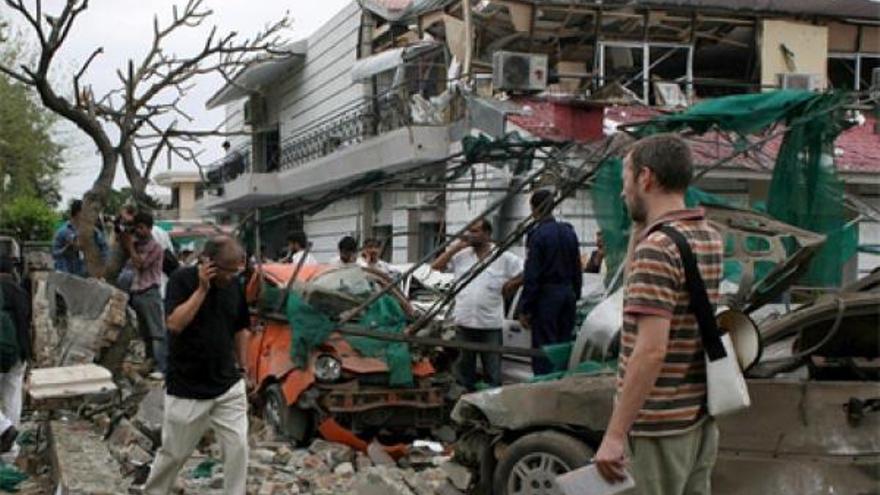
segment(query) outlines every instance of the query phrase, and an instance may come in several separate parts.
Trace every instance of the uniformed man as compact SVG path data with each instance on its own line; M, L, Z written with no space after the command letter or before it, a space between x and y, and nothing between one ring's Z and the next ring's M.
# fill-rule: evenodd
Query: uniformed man
M542 189L532 194L530 201L532 212L538 223L528 236L526 245L527 249L522 292L519 309L520 321L523 326L531 329L532 347L538 349L546 345L571 341L575 320L576 302L581 293L582 275L578 238L571 224L556 221L552 214L553 191ZM553 372L553 367L545 357L535 357L532 362L533 372L536 376Z

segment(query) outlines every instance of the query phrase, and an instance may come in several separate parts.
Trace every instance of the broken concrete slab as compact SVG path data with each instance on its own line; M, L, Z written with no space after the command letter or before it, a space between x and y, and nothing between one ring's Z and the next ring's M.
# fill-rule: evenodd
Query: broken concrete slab
M156 385L150 387L150 389L140 402L137 411L133 420L138 427L149 435L154 442L158 442L161 437L161 432L164 415L164 408L165 390L160 386Z
M321 456L328 465L334 466L343 462L350 462L354 460L354 450L349 446L338 443L329 442L321 439L316 439L309 448L309 451L316 455Z
M120 474L120 466L110 453L106 443L91 429L91 424L85 421L51 421L49 425L49 437L52 462L57 482L55 493L59 495L116 495L127 492L127 484Z
M94 279L87 279L59 272L53 272L34 278L33 319L35 361L36 367L50 367L90 363L99 360L113 371L120 365L129 339L134 335L132 328L136 319L128 306L127 294L104 282Z
M468 489L473 479L473 474L470 469L457 463L450 461L441 464L440 468L446 473L448 478L454 487L463 491Z
M394 460L387 452L381 444L374 440L374 441L369 444L367 450L367 454L374 465L379 466L386 466L397 465Z
M113 430L108 440L110 446L114 449L123 449L131 445L137 445L147 452L152 451L154 446L152 440L127 419L123 418Z
M55 401L68 399L90 397L88 398L110 397L117 392L117 387L109 370L94 364L83 364L83 365L49 368L39 368L29 371L29 381L28 394L33 404L38 405L49 405Z

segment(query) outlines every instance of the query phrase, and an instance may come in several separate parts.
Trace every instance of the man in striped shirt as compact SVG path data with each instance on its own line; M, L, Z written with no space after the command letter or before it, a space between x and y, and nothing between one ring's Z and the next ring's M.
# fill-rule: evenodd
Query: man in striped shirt
M636 484L635 493L665 495L710 494L710 475L717 455L718 432L714 422L706 413L706 381L704 352L695 315L689 308L690 301L680 254L672 239L656 228L664 223L685 235L696 258L712 304L718 303L724 246L721 237L707 222L701 209L685 209L684 194L693 173L691 155L686 143L674 135L655 135L635 144L625 159L623 196L635 226L633 247L629 255L624 302L624 316L615 408L595 461L602 476L612 482L622 480L624 467L628 465Z

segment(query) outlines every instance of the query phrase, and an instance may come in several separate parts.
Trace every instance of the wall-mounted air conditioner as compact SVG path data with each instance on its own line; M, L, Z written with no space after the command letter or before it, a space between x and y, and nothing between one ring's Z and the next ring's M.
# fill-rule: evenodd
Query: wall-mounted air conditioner
M784 74L777 74L778 86L782 89L799 89L812 91L816 91L820 90L820 80L818 74L792 73L786 73Z
M259 95L251 95L245 102L243 107L244 121L245 125L258 126L263 125L266 121L267 115L267 111L265 98Z
M493 85L496 90L531 91L540 91L546 89L548 73L548 57L543 54L536 54L500 51L493 54Z

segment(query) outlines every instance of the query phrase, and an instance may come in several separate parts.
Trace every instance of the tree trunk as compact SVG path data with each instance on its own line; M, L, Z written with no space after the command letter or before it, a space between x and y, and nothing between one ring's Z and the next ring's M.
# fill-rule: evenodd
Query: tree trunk
M119 156L113 151L102 153L102 173L91 188L83 197L83 208L76 223L77 236L78 244L84 255L89 276L99 278L107 278L110 260L102 258L100 250L95 240L95 230L99 223L100 216L113 182L113 173L103 173L107 170L115 170Z

